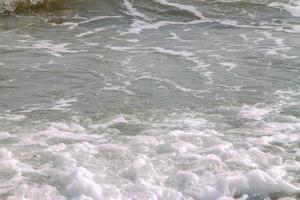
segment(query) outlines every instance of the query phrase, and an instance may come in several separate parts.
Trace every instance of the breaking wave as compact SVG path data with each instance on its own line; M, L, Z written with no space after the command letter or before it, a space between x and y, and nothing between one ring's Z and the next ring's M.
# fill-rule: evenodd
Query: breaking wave
M65 0L0 0L0 12L17 12L32 11L41 9L44 10L54 10L60 8L61 8L65 5L67 1Z
M23 12L43 10L50 11L54 11L58 9L67 8L73 8L74 4L72 3L87 3L96 0L0 0L0 13L9 12ZM205 4L224 3L237 3L258 4L271 5L283 7L294 12L300 7L300 0L199 0L197 1ZM175 3L164 0L151 0L154 2L166 6L170 6L183 5L184 3L178 4L180 3ZM119 0L119 4L123 4L125 1ZM133 1L127 1L130 2L135 2ZM104 0L100 0L103 2Z

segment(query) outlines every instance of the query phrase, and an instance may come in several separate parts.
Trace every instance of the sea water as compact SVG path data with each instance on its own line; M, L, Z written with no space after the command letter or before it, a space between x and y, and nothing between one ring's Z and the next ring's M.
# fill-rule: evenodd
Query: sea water
M272 199L295 200L300 199L300 1L296 0L79 0L61 1L0 0L0 107L0 200L144 200L268 200Z

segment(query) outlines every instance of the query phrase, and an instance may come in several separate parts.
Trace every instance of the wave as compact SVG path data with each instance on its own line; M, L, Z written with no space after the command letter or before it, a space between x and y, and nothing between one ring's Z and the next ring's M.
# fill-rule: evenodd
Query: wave
M100 8L105 8L108 6L114 6L123 2L122 0L0 0L0 13L6 12L13 13L27 12L44 11L52 11L64 9L80 9L85 7L90 8L94 8L100 6L102 7Z
M106 3L111 3L112 0L0 0L0 13L7 12L27 12L43 10L44 11L54 11L60 9L65 9L67 8L74 9L74 5L78 3L82 4L93 3L102 4L106 7ZM300 16L300 0L196 0L195 2L206 4L218 4L220 3L225 4L229 3L254 4L259 4L270 5L274 7L282 7L289 11L293 11L295 13L299 13ZM194 7L189 5L185 5L184 0L180 1L162 0L147 0L158 4L162 6L167 6L175 8L179 8L181 10L185 10L198 17L199 18L203 18L201 13L197 11ZM113 0L113 2L127 6L127 7L134 3L139 1L131 0Z
M27 11L46 10L55 10L61 8L62 8L66 5L67 1L68 0L0 0L0 13L7 12L20 12Z

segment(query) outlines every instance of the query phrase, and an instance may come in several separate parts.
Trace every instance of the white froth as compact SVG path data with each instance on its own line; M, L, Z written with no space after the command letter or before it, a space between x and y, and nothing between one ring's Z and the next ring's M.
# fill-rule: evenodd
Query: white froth
M75 16L74 19L83 19L83 21L79 22L64 22L57 25L61 26L68 26L69 28L69 30L71 30L75 28L80 26L81 25L85 25L90 23L95 22L102 20L108 19L121 18L121 16L99 16L91 17L90 19L84 18L86 17L81 17ZM54 24L56 25L58 24Z
M86 36L94 34L102 31L106 29L104 28L95 28L95 29L91 31L87 31L83 33L77 34L76 37L80 38Z
M85 196L95 200L101 198L102 190L102 188L93 180L94 174L83 167L79 167L74 170L67 178L67 182L65 188L64 187L64 192L68 197L73 198L81 198Z
M282 7L292 14L293 16L298 17L300 16L300 1L298 0L291 0L287 3L275 2L270 3L269 6L274 7Z
M134 20L128 32L125 32L120 35L123 35L128 33L135 34L139 34L144 30L158 29L161 27L171 25L185 25L203 23L208 22L205 20L195 20L188 22L184 22L166 21L159 21L151 23L144 21L138 20Z
M165 5L177 8L177 9L186 11L191 13L196 17L201 18L199 19L204 19L204 18L201 12L197 10L197 8L193 6L189 5L181 4L177 3L173 3L166 0L154 0L154 1L163 5Z
M175 56L181 56L185 58L186 58L190 57L194 55L194 53L185 51L178 51L170 50L159 47L149 47L149 49L152 49L156 51L154 52L157 52L168 55Z
M135 16L143 19L147 21L151 21L151 18L140 12L134 7L130 0L123 0L123 4L126 8L129 11L126 13L132 16Z
M70 45L70 43L53 44L53 41L49 40L42 40L40 41L34 41L36 42L32 44L28 44L31 46L29 46L25 44L20 45L16 45L15 47L21 49L36 50L41 51L41 50L46 52L47 53L56 57L63 57L63 54L66 53L77 53L81 51L71 50L68 48L66 47Z
M10 121L20 121L25 119L26 117L25 115L17 114L18 115L14 114L7 113L3 114L0 114L0 120L2 119Z
M65 111L69 111L72 104L70 103L73 103L77 101L77 99L73 98L69 98L71 99L59 99L55 101L53 101L50 105L48 104L42 105L44 104L38 105L33 105L28 108L25 108L20 112L24 113L28 113L36 111L46 110L60 111L64 112Z
M60 193L48 187L52 196L65 197L72 199L85 199L94 200L112 197L119 199L129 199L135 196L141 199L175 199L190 198L207 200L224 199L247 199L247 197L280 197L286 195L299 194L299 187L291 183L288 172L299 172L298 161L285 162L281 156L263 150L262 146L270 146L273 141L286 141L291 144L300 139L292 135L300 129L299 123L290 124L274 123L266 123L260 130L269 134L264 143L258 143L264 138L256 138L254 133L244 138L248 144L248 148L238 147L238 143L232 143L227 134L215 130L215 124L203 118L185 113L171 115L162 121L152 122L152 129L133 137L118 135L119 140L111 140L115 134L93 134L98 130L106 132L112 130L118 125L146 124L132 115L119 115L95 124L91 124L88 128L76 123L67 124L63 123L52 123L46 130L33 134L29 140L20 136L23 145L34 144L43 144L44 148L36 153L42 165L37 165L37 172L30 169L13 158L11 152L3 150L0 157L0 177L21 178L21 174L27 170L31 174L44 174L51 177L49 184L53 184ZM32 190L31 186L25 192L17 189L14 196L28 197L28 191ZM250 118L259 119L264 115L250 114ZM11 137L9 133L3 133L3 138ZM55 142L57 144L45 145L49 142ZM245 110L252 109L248 106Z
M165 38L167 39L178 40L180 42L192 42L190 40L186 40L182 39L175 33L171 31L169 31L172 36L173 37Z
M52 41L39 41L39 42L32 45L33 48L36 49L40 49L45 50L50 54L54 56L61 57L63 56L62 53L75 53L79 51L73 51L66 48L71 43L54 44L50 43Z
M263 108L265 107L259 108L256 106L251 106L245 105L243 106L242 106L240 111L240 115L246 118L258 120L262 120L266 114L270 113L273 110L269 108Z
M234 63L230 62L224 62L220 63L220 64L226 67L228 67L227 70L227 71L231 71L233 69L237 67L238 66Z
M77 101L77 99L60 99L56 101L55 101L53 106L51 108L52 110L63 111L69 110L69 107L73 106L70 104L73 103Z
M18 166L18 161L16 160L12 157L12 153L6 149L0 149L0 179L11 179L17 177L21 175L21 173Z

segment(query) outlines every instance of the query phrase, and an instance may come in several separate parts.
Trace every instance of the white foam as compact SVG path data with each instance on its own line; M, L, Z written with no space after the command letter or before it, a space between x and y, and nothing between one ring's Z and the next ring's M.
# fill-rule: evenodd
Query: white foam
M18 187L17 188L15 194L13 196L9 196L7 200L27 200L29 199L25 198L25 194L28 187L26 186L28 185L22 185Z
M171 114L163 120L144 121L133 115L117 115L85 127L76 122L68 124L60 122L50 124L46 130L27 135L20 135L18 144L24 146L35 144L39 144L42 149L35 151L39 164L35 165L36 170L29 169L13 158L11 153L4 151L4 156L0 156L0 168L7 165L5 175L22 181L21 175L30 177L41 176L49 177L49 188L44 191L51 191L50 197L77 199L127 199L133 196L139 197L139 199L165 199L169 198L174 199L191 198L207 200L223 199L247 199L247 197L279 197L298 194L300 189L289 176L288 172L296 173L300 171L297 160L284 161L282 157L286 152L283 148L281 153L277 153L265 151L268 147L273 147L272 142L281 141L293 144L300 139L296 135L300 127L299 123L267 123L255 132L251 130L242 130L250 135L243 138L247 146L240 146L238 139L239 135L234 134L236 139L231 139L231 134L217 131L215 124L195 113L181 113L179 114ZM141 125L150 127L137 136L126 136L113 131L118 124L125 125ZM15 192L15 196L29 197L27 191L33 191L37 194L39 190L33 190L31 185L24 193L21 189ZM257 132L264 133L267 137L257 137ZM59 197L55 188L50 189L53 185L61 192ZM10 137L11 135L7 133L3 137Z
M75 37L81 38L82 37L97 33L105 30L105 28L95 28L95 29L91 31L87 31L83 33L77 34Z
M151 18L140 12L135 8L130 0L123 0L123 4L126 8L129 11L126 13L132 16L134 16L144 19L142 20L151 21Z
M42 49L47 50L47 52L54 56L61 57L62 57L62 53L75 53L79 51L73 51L66 48L71 43L54 44L50 43L50 41L46 41L46 40L44 41L40 41L37 43L32 45L33 48L38 49Z
M93 17L89 19L79 22L79 24L85 24L98 21L100 20L107 19L120 18L123 16L96 16L94 17Z
M10 137L12 135L8 132L0 132L0 140L3 139Z
M194 90L190 88L187 88L171 80L167 79L162 79L157 77L151 76L141 76L143 77L139 77L136 79L135 80L149 79L156 80L160 82L163 82L168 84L179 90L179 91L191 93L195 94L196 93L201 93L204 91L198 90Z
M122 84L124 85L119 85L115 86L110 84L106 84L106 86L102 88L98 91L98 93L104 91L117 91L122 92L128 95L135 95L135 93L127 89L127 88L131 83L128 81L127 81Z
M250 189L248 190L248 194L269 194L267 195L274 194L281 194L279 193L294 194L299 193L299 188L295 187L295 186L290 184L282 179L278 177L273 177L268 174L268 173L264 172L261 170L252 170L246 175Z
M296 17L300 17L300 1L298 0L290 0L289 3L273 2L269 4L269 6L274 7L281 7L285 9L289 12L292 13L290 14Z
M136 43L140 41L137 39L127 39L126 41Z
M272 109L270 108L266 108L264 107L260 108L256 106L251 106L245 105L243 106L242 106L240 111L240 115L246 118L258 120L262 120L264 117L266 115L272 111Z
M243 196L242 199L247 199L246 196L259 197L266 197L270 195L274 197L278 195L287 194L296 194L299 192L299 188L295 187L295 186L288 183L282 179L278 177L273 177L267 173L261 170L255 169L245 174L237 173L232 174L228 173L221 174L215 179L210 183L209 178L207 181L208 185L198 185L202 182L196 184L193 186L188 188L186 192L195 198L199 199L212 200L220 198L224 198L224 196L228 198L236 196L239 197Z
M190 40L186 40L182 39L175 33L171 31L169 31L172 36L172 37L167 38L165 39L178 40L180 42L192 42Z
M129 169L123 172L123 176L134 181L138 183L140 182L142 183L145 181L142 179L151 179L152 174L154 173L152 163L146 161L150 159L148 157L143 155L139 155L133 162Z
M66 47L71 44L69 43L53 44L52 41L48 40L40 40L42 41L37 41L33 44L29 46L23 45L18 45L14 46L17 48L24 49L44 50L45 52L50 54L56 57L63 57L63 53L77 53L81 51L71 50Z
M4 114L0 114L0 119L2 119L10 121L20 121L26 119L26 116L24 115L18 114L14 114L6 113Z
M24 113L28 113L36 111L46 110L61 111L69 111L72 104L70 103L73 103L77 101L77 99L73 98L69 98L71 99L59 99L55 101L54 100L51 104L39 105L32 105L28 108L25 108L20 112Z
M83 195L87 197L89 197L93 199L100 199L101 197L102 192L102 188L93 180L94 174L88 170L82 167L79 167L74 170L67 178L67 182L65 187L63 191L66 195L67 196L71 198L83 198Z
M199 71L206 77L208 81L207 82L208 84L212 84L213 82L211 75L214 73L212 71L208 71L207 69L210 65L205 63L197 58L197 57L194 52L192 52L184 50L179 51L175 50L167 49L160 47L141 47L137 45L138 46L133 47L129 47L123 46L124 47L110 46L105 46L108 48L112 50L119 51L128 51L136 53L152 52L164 54L170 56L177 56L194 64L192 65L194 66L189 67L191 71L199 72ZM168 80L167 81L167 82L174 83L174 81ZM185 91L184 87L180 87ZM191 88L187 90L192 91ZM176 84L172 84L175 85L177 88ZM196 91L196 90L192 90L194 91Z
M228 67L227 70L227 71L231 71L233 69L237 67L238 66L234 63L230 62L224 62L220 63L220 64L226 67Z
M197 8L193 6L189 5L181 4L177 3L173 3L166 0L152 0L160 4L169 6L177 8L177 9L186 11L191 13L196 17L201 19L205 19L204 18L201 12L197 10Z
M50 108L53 110L57 110L64 111L69 110L68 108L72 106L71 103L77 102L77 99L73 99L75 98L71 99L60 99L54 102L54 105Z
M18 164L19 162L12 157L12 153L6 149L0 149L0 179L11 179L15 177L17 177L21 175L21 172L18 166Z
M294 33L300 33L300 25L293 25L292 28Z
M188 22L183 22L165 21L159 21L151 23L144 21L138 20L134 20L132 24L131 23L131 27L128 31L121 34L122 35L130 33L133 34L139 34L144 30L158 29L161 27L171 25L184 25L193 24L204 23L208 21L206 20L195 20Z
M283 41L285 40L282 38L277 37L273 36L274 35L270 32L264 32L264 36L268 39L273 40L277 46L282 47L286 46L285 45Z
M186 50L181 51L177 51L166 49L159 47L149 47L146 49L152 49L156 51L154 52L157 52L168 55L175 56L180 56L185 58L189 57L194 56L194 53L185 51Z
M288 26L288 30L287 28L283 28L281 27L276 30L280 31L287 32L289 33L293 33L297 34L300 33L300 25L292 24Z
M84 17L75 16L74 19L83 19L83 21L79 22L64 22L57 25L62 26L68 26L70 31L72 29L73 29L81 25L84 25L89 23L98 21L106 19L122 18L121 17L123 16L96 16L89 19L88 19Z

